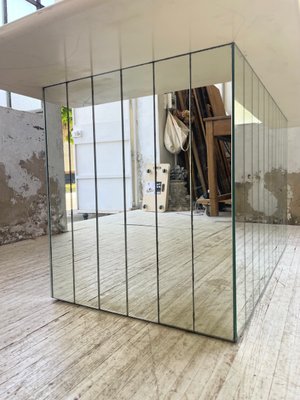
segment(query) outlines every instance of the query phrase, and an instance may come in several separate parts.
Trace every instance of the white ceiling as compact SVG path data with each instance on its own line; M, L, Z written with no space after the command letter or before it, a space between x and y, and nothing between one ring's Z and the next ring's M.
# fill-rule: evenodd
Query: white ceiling
M14 92L38 98L42 98L42 87L61 82L125 67L235 41L287 117L291 126L300 125L300 0L94 0L65 0L29 16L0 28L0 88Z
M191 82L192 88L200 87L217 83L231 81L232 76L231 63L231 45L225 45L209 50L193 53L191 57ZM161 94L186 89L190 87L189 62L189 55L185 55L163 60L155 63L155 94ZM152 95L154 90L153 83L153 68L151 63L146 63L139 66L127 68L122 70L122 86L123 90L122 94L124 99L134 98ZM120 100L121 96L120 83L121 79L119 70L112 72L94 76L93 82L94 92L94 104L102 104ZM91 78L87 78L69 82L68 87L68 101L70 106L75 107L87 106L92 104ZM66 105L66 84L53 85L45 89L45 98L47 102Z

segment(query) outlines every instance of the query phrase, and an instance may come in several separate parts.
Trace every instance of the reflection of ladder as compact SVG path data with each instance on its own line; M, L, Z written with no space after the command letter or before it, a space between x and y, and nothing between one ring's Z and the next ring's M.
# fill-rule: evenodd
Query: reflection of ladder
M216 140L231 135L231 116L220 116L218 117L213 117L205 118L206 136L207 155L208 177L209 195L209 199L205 199L199 198L196 203L206 205L210 207L210 216L219 216L219 203L227 204L231 204L231 193L224 194L218 195L217 170L216 156L215 152Z

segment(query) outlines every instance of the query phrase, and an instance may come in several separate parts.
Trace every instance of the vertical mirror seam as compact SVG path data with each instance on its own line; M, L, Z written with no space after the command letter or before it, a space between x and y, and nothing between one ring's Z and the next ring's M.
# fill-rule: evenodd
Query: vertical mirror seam
M43 88L43 103L44 125L45 148L45 156L46 160L45 164L46 176L46 184L47 206L48 209L47 212L48 223L47 230L49 242L49 253L50 279L50 283L51 297L54 298L53 277L53 273L52 250L52 240L51 229L52 231L51 224L51 215L50 192L50 184L49 165L48 144L47 121L47 110L45 92L45 88Z
M97 162L96 139L95 113L95 104L94 83L94 79L91 75L91 88L92 110L92 125L93 147L93 151L94 173L95 207L96 216L95 214L96 223L96 247L97 255L96 253L97 261L97 275L98 305L98 309L101 309L101 281L100 268L99 245L99 228L98 205L98 181Z
M157 313L158 323L160 323L160 278L159 255L159 242L158 219L158 210L157 187L157 145L156 112L156 85L155 68L156 62L151 63L152 67L152 87L153 109L153 130L154 152L154 180L155 190L154 194L155 208L155 238L156 246L155 244L156 258L156 267L157 283L156 281L157 289Z
M193 166L192 157L192 147L194 142L194 136L192 128L192 111L193 113L192 106L192 56L193 55L189 54L189 91L188 96L189 96L188 100L189 116L189 139L188 137L189 147L188 151L189 153L189 181L190 203L190 211L191 225L190 229L191 239L191 250L192 272L192 323L193 331L195 331L195 275L194 252L194 212L192 192L192 170Z
M75 271L74 248L74 231L73 208L73 200L72 195L73 191L72 186L72 169L71 146L71 131L70 116L69 109L70 111L69 102L69 85L67 81L66 86L66 95L67 117L67 133L68 137L69 169L69 173L70 191L71 197L70 201L71 207L70 213L71 219L71 237L72 259L72 270L73 292L73 300L75 304L76 302L76 278Z
M129 311L128 288L128 263L127 230L127 210L126 187L126 177L125 154L125 132L124 113L124 109L123 86L123 72L121 68L120 73L120 92L121 114L121 121L122 143L122 162L123 184L123 190L124 212L124 233L125 255L125 277L126 283L125 281L126 291L126 315L129 316Z
M235 87L236 83L235 74L235 64L236 60L235 45L236 44L232 43L231 48L231 78L232 82L231 91L231 105L232 109L231 118L231 182L232 204L231 222L232 224L232 274L233 296L233 341L236 342L238 338L237 315L237 311L238 307L237 302L237 264L236 257L237 259L236 248L236 201L235 178L236 159L235 156L235 134L236 136L235 127Z

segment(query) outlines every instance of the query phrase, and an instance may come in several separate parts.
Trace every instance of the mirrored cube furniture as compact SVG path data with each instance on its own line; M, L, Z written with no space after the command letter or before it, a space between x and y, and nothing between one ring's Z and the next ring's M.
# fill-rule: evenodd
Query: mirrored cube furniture
M46 128L52 297L57 299L235 342L241 335L268 283L285 248L287 197L286 170L286 119L265 87L234 43L132 67L44 87L44 101ZM161 184L155 171L153 175L153 213L143 209L147 165L153 165L154 171L165 162L171 167L170 193L181 205L165 212L158 209ZM175 156L167 151L164 145L164 129L168 110L180 117L190 131L185 150ZM75 172L76 183L66 185L66 193L58 193L54 166L60 163L63 174L64 160L55 159L55 146L62 145L63 135L67 175ZM64 134L51 124L49 110L53 103L71 110L63 124ZM60 215L56 210L57 197L65 204L66 214ZM171 173L175 169L184 171L184 176L174 180ZM90 217L82 219L80 212ZM221 168L228 168L227 176ZM170 95L174 102L170 105Z

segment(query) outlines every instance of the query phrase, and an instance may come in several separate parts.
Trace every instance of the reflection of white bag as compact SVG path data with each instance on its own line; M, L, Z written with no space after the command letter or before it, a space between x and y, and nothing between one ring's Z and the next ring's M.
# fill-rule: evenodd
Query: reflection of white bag
M169 152L173 154L177 154L181 151L188 151L188 145L186 149L183 147L188 137L189 130L185 124L175 116L172 115L169 111L168 114L164 134L164 143L166 148Z

